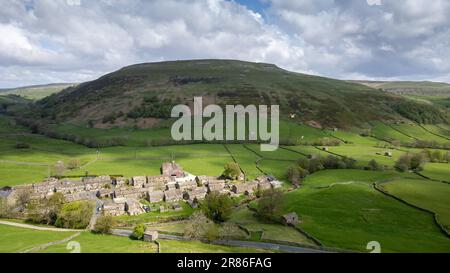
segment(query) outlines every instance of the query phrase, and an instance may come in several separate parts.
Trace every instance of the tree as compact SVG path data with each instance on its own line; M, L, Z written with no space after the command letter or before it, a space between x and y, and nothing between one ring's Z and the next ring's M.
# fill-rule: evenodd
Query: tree
M232 238L234 237L235 238L242 232L239 228L237 224L230 222L225 222L220 226L219 233L219 237L223 239Z
M99 216L93 228L92 232L102 234L110 234L111 232L111 230L114 224L114 220L113 220L112 216L108 216L102 215L103 216Z
M289 180L293 185L299 185L300 180L300 176L299 167L295 166L291 166L287 169L286 173L286 177L288 181Z
M395 164L395 168L402 172L404 172L410 169L410 154L402 154L397 160Z
M225 165L224 171L222 175L223 177L235 180L237 180L241 174L241 170L238 164L234 162L230 162Z
M59 161L54 165L53 170L53 175L59 177L63 176L65 171L66 171L66 166L65 168L64 162L60 161Z
M27 206L27 220L33 223L52 225L54 225L60 213L62 208L65 201L64 195L61 193L55 193L47 199L39 199L30 201Z
M30 148L30 144L23 142L19 142L15 144L15 148L18 149L28 149Z
M399 157L395 165L396 169L397 169L404 172L408 170L419 171L423 170L423 169L425 162L425 158L423 154L421 153L406 153Z
M83 229L88 226L93 213L94 206L91 202L85 201L75 201L77 202L68 203L64 204L58 217L55 223L55 226L64 228Z
M373 160L369 161L367 168L368 170L377 171L384 169L380 166L376 160L372 159Z
M28 190L20 190L19 192L18 190L17 196L15 202L15 206L18 210L22 212L27 206L31 199L31 192Z
M410 163L410 169L416 171L422 171L423 169L424 163L425 165L425 160L422 154L418 153L419 154L414 154L411 156Z
M134 239L138 240L142 240L144 238L145 230L146 232L146 227L143 223L136 225L133 230L133 232L131 236Z
M73 170L78 168L80 165L80 161L77 159L73 159L69 161L67 165L67 167L69 170Z
M233 202L229 196L225 194L221 194L218 192L212 192L206 196L201 205L202 210L205 215L210 219L215 222L224 222L229 219L233 208Z
M430 159L431 161L435 163L438 163L443 161L444 157L441 152L442 151L436 150L431 154Z
M11 218L14 216L13 207L7 202L6 198L0 198L0 218Z
M318 157L314 157L309 160L309 168L308 170L310 174L317 172L324 169L323 160L319 155Z
M214 224L211 220L207 218L203 212L199 211L196 211L189 219L190 221L185 225L184 230L184 236L185 238L194 239L198 240L203 238L205 235L207 231L209 225Z
M256 210L257 210L256 215L257 217L267 221L273 221L277 219L282 214L283 204L283 195L281 191L274 189L271 189L264 191L260 199L258 200Z

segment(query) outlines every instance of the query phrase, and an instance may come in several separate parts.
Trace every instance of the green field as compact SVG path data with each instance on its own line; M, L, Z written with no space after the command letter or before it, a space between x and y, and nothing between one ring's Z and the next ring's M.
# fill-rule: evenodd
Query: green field
M81 253L157 253L157 248L156 244L152 243L135 240L126 237L122 237L110 235L103 235L93 234L89 232L83 232L81 235L73 239L73 241L80 243L81 250L80 248ZM48 248L40 252L43 253L69 253L72 251L67 249L67 243L65 244L55 245Z
M0 225L0 253L7 253L20 252L31 249L40 245L61 240L71 236L75 232L62 232L42 231L23 228L13 227L12 226Z
M374 147L370 146L354 145L343 145L339 146L328 147L329 151L340 155L350 157L358 161L359 166L367 166L367 163L373 159L374 159L380 164L392 167L395 163L395 159L403 153L397 150L381 148ZM391 152L393 156L392 158L384 155L386 151L387 152Z
M450 164L438 163L429 163L425 165L424 171L420 172L424 175L433 179L450 182Z
M327 246L362 251L366 251L366 244L371 241L378 241L381 245L382 252L450 252L450 240L443 235L433 221L432 216L409 207L374 190L371 185L362 183L353 183L351 184L342 184L320 189L306 187L287 194L286 199L286 212L296 211L302 220L301 227L314 236Z
M437 136L427 131L423 128L415 124L401 124L397 125L390 125L394 128L399 131L404 133L405 134L421 140L435 141L442 144L449 143L450 141L444 137Z
M289 242L307 245L316 245L312 241L295 229L291 227L280 225L282 224L270 223L263 223L257 219L249 209L245 208L240 208L233 213L230 221L235 223L243 227L252 233L258 232L262 234L261 240L273 240L283 242Z
M413 137L405 135L405 134L398 131L394 129L390 126L386 124L379 122L374 122L373 125L375 125L371 128L371 132L373 136L379 139L390 141L393 140L397 140L403 143L410 143L414 141L415 140Z
M450 184L446 184L438 182L414 179L403 179L399 180L396 180L386 183L381 184L381 187L386 190L391 194L396 196L414 205L431 211L437 214L437 219L447 231L450 231Z

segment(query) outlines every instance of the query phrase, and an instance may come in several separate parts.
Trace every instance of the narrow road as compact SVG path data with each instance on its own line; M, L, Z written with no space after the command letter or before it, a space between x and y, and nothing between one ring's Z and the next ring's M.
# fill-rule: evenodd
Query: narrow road
M212 244L230 246L250 248L263 249L270 250L274 250L291 253L331 253L327 251L311 248L293 246L273 243L259 242L252 241L230 240L220 240L212 242ZM161 239L169 240L186 241L190 240L181 236L162 234L160 233L158 237ZM129 237L132 233L132 231L128 230L114 229L112 232L113 234L118 236Z
M27 224L13 222L5 221L1 221L0 219L0 224L5 225L13 226L16 227L32 229L37 230L46 231L65 232L77 232L81 230L70 229L54 228L48 227L44 227Z
M285 245L272 243L260 242L249 241L231 240L221 240L219 241L215 241L214 244L230 246L244 247L251 248L263 249L274 250L291 253L331 253L328 251L310 248L301 247Z

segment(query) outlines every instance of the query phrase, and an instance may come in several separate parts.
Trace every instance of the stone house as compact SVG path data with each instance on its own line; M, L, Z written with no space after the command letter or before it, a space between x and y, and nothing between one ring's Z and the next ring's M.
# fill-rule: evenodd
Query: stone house
M205 186L207 185L210 178L211 178L213 177L205 176L197 176L196 179L197 184L200 186L205 185Z
M158 231L152 230L146 230L144 234L144 241L149 242L153 242L157 240L158 238Z
M126 214L125 207L125 203L116 203L112 201L104 203L103 207L103 211L104 215L111 216L121 216Z
M67 202L71 202L83 200L95 200L96 198L96 192L92 191L93 192L81 191L79 192L77 192L69 194L64 194L64 196Z
M147 177L145 176L136 176L132 178L132 185L136 188L144 188L146 186L147 182Z
M97 177L93 177L83 178L82 180L82 184L83 182L86 191L92 191L101 189L109 187L113 186L112 185L112 180L110 176L101 176Z
M163 190L166 188L166 184L172 181L172 178L167 176L149 176L148 178L147 176L148 186L153 188L153 190Z
M148 192L147 199L150 203L155 203L162 202L164 200L164 196L165 196L164 192L160 190L156 190L158 191Z
M97 191L96 196L101 199L110 198L114 198L114 190L112 189L101 189Z
M277 180L273 180L275 181L271 181L270 183L274 189L276 189L282 187L282 182Z
M181 166L173 161L171 162L167 162L162 164L161 171L164 176L173 177L180 177L180 178L185 176L185 174Z
M206 187L202 186L203 187L197 187L190 191L188 191L184 192L184 196L183 194L184 199L189 200L200 200L204 199L207 193L208 192Z
M129 215L138 215L144 213L145 211L142 207L140 203L135 199L127 199L125 203L125 210L128 214Z
M272 184L269 181L265 180L267 181L259 182L258 183L258 190L263 191L268 190L272 188Z
M165 188L165 190L172 190L177 189L177 182L175 182L171 181L171 182L166 183Z
M126 187L129 182L129 180L123 177L118 177L120 178L115 178L112 183L113 183L113 184L116 188L125 187Z
M221 184L223 183L208 183L207 187L208 191L208 193L214 192L215 191L220 192L224 189L225 185L225 183Z
M299 221L298 215L294 212L291 212L293 213L286 214L281 217L281 220L284 225L296 225Z
M149 190L145 188L141 188L125 187L127 188L123 188L115 189L114 193L114 197L119 198L142 199L147 197L147 193Z
M164 201L168 202L179 201L183 199L183 195L181 190L179 189L174 189L172 190L168 190L164 192Z
M177 182L176 187L177 185L177 188L183 191L189 190L193 190L193 189L197 188L197 182L192 180L188 180L190 181L181 182Z
M232 191L237 194L242 194L251 195L258 187L258 183L257 181L253 181L251 182L235 184L232 187Z

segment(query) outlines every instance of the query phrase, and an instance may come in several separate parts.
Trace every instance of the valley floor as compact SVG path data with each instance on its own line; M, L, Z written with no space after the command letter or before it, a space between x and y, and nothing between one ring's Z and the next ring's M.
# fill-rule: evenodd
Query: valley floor
M330 249L369 252L366 245L372 241L380 242L382 252L450 252L450 165L446 163L427 163L421 174L396 172L393 167L397 159L407 151L417 152L421 149L402 146L394 147L383 140L390 137L408 141L414 136L427 139L431 133L418 127L377 125L373 130L374 137L363 137L358 134L349 132L331 132L308 129L310 133L301 136L301 128L290 132L304 138L321 136L334 137L345 140L346 144L328 147L307 145L285 146L272 153L261 152L257 144L204 144L152 147L119 146L95 149L69 142L32 134L26 128L16 125L7 118L0 116L0 187L39 182L52 174L56 162L60 161L73 166L65 170L65 176L104 175L116 175L131 176L159 174L161 163L174 159L187 171L194 174L217 176L221 174L225 164L235 160L244 171L247 179L252 179L262 174L269 174L283 180L287 168L300 159L316 154L354 157L358 166L366 166L372 158L388 168L384 171L344 170L329 170L321 171L307 177L299 189L293 190L286 182L284 212L297 212L302 222L295 227L260 222L246 206L237 207L229 221L247 231L239 235L246 240L261 242L282 242L289 244L318 247L317 242ZM61 233L0 224L0 252L23 252L50 242L58 242L78 233L74 231ZM154 244L109 235L96 235L86 232L82 232L73 239L80 243L84 252L157 252L159 248ZM184 205L181 212L152 212L137 216L123 216L116 219L121 226L129 226L139 222L144 222L163 233L182 234L184 223L177 221L161 223L172 217L186 219L194 210ZM258 252L263 250L214 245L190 241L161 240L161 252ZM450 134L442 128L426 127L437 132L431 139L444 144ZM47 247L42 252L70 252L65 242ZM28 147L18 148L16 143L27 143ZM393 156L386 156L387 150Z

